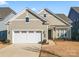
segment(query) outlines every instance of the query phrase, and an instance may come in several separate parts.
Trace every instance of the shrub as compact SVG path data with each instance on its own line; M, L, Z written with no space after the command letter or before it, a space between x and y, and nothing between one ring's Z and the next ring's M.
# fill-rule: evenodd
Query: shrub
M5 40L4 43L10 43L10 40Z
M44 39L42 42L42 44L44 44L48 41Z

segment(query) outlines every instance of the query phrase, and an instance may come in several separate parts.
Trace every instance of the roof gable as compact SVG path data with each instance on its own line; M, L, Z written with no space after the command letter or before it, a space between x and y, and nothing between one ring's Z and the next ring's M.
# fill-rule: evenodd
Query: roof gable
M39 19L43 22L46 22L45 19L40 16L35 12L28 8L29 9L25 9L23 10L12 18L10 21L12 21L22 15L23 16L26 16L26 14L27 16L26 11ZM24 14L25 15L23 15L23 14Z
M45 11L53 16L58 19L62 22L66 24L67 25L71 25L71 24L64 20L62 18L55 14L53 12L46 8L47 9L42 9L39 13L39 14Z
M68 25L72 25L70 24L69 23L65 21L61 18L53 13L52 11L48 9L43 9L53 16L58 19L64 23Z

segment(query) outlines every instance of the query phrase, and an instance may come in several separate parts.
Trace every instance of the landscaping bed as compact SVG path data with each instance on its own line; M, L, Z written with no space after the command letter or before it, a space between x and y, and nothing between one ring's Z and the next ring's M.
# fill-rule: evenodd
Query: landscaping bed
M0 49L5 47L9 44L7 44L0 42Z

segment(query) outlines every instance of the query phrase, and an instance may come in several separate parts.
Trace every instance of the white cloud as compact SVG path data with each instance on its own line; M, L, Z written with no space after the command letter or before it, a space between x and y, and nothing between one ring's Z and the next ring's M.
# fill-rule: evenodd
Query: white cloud
M0 5L7 5L7 2L3 0L0 0Z
M37 11L37 9L36 8L32 8L33 11Z

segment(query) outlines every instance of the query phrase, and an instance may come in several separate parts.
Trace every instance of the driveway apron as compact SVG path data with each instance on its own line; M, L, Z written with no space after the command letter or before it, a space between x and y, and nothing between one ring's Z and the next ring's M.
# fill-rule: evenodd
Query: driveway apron
M40 53L41 45L42 44L13 44L11 45L10 45L4 48L0 49L0 57L38 57Z

